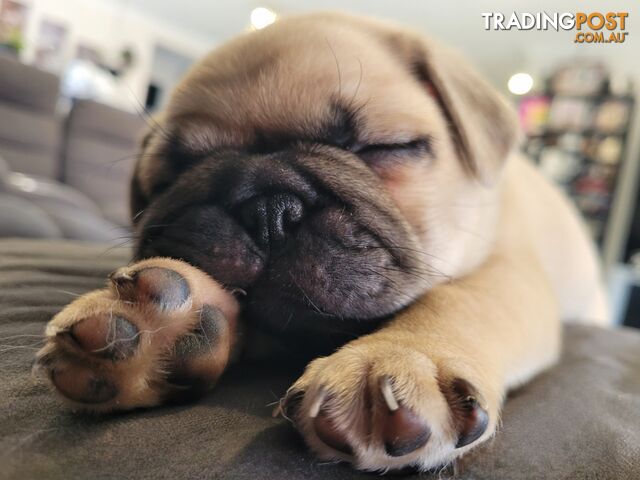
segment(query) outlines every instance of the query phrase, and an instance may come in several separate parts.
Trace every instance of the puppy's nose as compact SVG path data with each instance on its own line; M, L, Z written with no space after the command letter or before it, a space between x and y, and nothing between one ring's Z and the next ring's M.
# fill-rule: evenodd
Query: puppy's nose
M292 228L302 220L304 213L304 205L298 197L290 193L279 192L269 195L262 195L254 197L243 204L240 211L240 221L257 243L271 248L283 246Z

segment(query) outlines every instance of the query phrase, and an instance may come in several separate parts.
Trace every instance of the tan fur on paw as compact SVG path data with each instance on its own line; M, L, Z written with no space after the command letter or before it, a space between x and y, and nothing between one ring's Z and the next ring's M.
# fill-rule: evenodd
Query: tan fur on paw
M154 258L117 270L111 274L107 288L88 293L69 305L51 320L45 331L47 342L37 355L36 368L44 372L63 399L77 409L100 412L156 405L164 401L191 396L213 386L225 368L236 343L238 306L233 296L205 274L183 262L162 258Z
M459 371L462 362L455 362L455 368L442 361L437 361L427 353L388 342L360 343L348 345L329 357L318 359L311 363L301 378L290 388L282 402L282 412L292 420L312 449L323 459L350 461L359 469L384 471L412 466L425 470L446 464L477 443L490 437L495 428L499 401L489 392L486 396L480 391L481 377L471 371ZM465 374L470 375L479 385L463 378Z

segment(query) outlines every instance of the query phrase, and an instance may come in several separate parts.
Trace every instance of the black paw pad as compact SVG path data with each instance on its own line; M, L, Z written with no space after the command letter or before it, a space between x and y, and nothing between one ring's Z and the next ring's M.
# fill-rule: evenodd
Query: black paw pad
M387 454L394 457L404 456L426 445L431 435L431 431L426 421L406 407L400 405L397 409L393 411L386 409L383 417L382 438Z
M190 299L190 288L185 278L176 271L159 267L148 267L129 273L120 270L113 273L110 277L121 299L133 302L151 302L155 304L163 311L172 311L181 307Z
M173 348L174 364L166 381L178 388L169 395L169 400L173 402L181 402L195 399L200 396L210 388L219 374L218 367L207 355L215 354L217 347L226 327L226 320L222 312L216 307L209 305L204 305L199 313L199 321L193 331L178 338Z
M179 338L174 345L174 353L177 358L187 358L201 355L211 351L217 344L222 334L226 324L226 320L222 312L214 306L208 305L204 305L199 313L199 321L193 331Z
M61 394L70 399L81 403L94 404L107 402L115 397L118 392L116 387L112 382L96 373L88 368L78 366L60 370L53 370L51 373L51 380Z
M349 455L353 452L345 435L335 426L333 422L324 412L320 411L316 418L313 421L315 432L319 439L328 446L336 450Z
M123 317L116 315L112 316L98 315L93 317L89 317L75 324L68 332L61 335L69 335L75 344L87 353L114 360L122 360L129 357L135 352L139 342L139 332L136 326Z
M456 448L460 448L468 445L480 438L487 428L489 421L489 417L485 408L483 407L484 401L475 387L466 380L458 378L452 382L448 390L447 398L449 402L458 435L458 440L456 444Z

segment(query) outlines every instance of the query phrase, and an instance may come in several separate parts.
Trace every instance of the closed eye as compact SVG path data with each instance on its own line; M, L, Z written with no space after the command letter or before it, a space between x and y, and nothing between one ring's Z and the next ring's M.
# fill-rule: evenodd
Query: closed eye
M408 142L396 143L372 143L354 147L350 150L367 162L409 160L413 158L419 158L427 156L432 157L433 153L432 142L430 137L424 137L412 140Z

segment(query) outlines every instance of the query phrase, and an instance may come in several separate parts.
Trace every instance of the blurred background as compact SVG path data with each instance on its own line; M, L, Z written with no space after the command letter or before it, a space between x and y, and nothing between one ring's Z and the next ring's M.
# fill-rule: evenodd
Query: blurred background
M640 83L640 45L635 28L638 1L512 1L350 0L264 0L0 0L0 237L62 238L115 243L128 236L128 185L138 138L153 113L164 106L173 87L194 61L216 46L243 31L262 28L277 20L278 16L316 10L343 10L401 22L458 48L516 106L525 138L522 147L545 173L571 196L582 213L601 252L611 299L614 321L640 328L640 216L638 186L640 171L640 121L637 88ZM486 30L482 12L501 12L507 16L514 12L627 12L626 38L622 44L575 44L575 31L506 31Z

